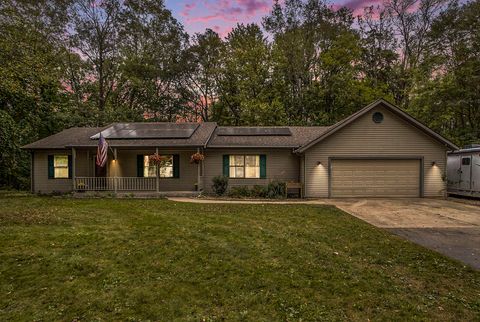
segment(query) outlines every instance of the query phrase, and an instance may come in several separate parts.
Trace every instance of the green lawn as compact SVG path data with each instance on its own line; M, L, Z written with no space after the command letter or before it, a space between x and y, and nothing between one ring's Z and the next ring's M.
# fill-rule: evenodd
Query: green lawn
M184 204L162 200L102 199L83 200L63 198L16 196L1 194L0 199L0 320L88 321L95 320L225 321L238 320L258 321L361 320L480 320L480 274L454 261L377 229L332 207L292 205L224 205Z

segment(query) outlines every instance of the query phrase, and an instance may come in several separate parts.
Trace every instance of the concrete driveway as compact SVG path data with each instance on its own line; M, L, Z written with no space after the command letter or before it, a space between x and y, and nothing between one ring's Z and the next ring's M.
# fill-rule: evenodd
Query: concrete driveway
M327 202L371 224L385 229L414 242L470 265L476 269L480 269L480 206L471 205L449 200L423 199L332 199Z

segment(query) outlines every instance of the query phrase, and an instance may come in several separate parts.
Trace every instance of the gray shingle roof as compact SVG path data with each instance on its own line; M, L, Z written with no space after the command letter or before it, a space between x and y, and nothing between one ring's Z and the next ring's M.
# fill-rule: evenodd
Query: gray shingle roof
M257 136L253 135L245 136L237 136L233 135L225 136L217 136L218 129L238 128L240 127L217 127L216 123L210 122L206 122L200 124L191 137L186 139L108 139L110 147L204 147L208 141L208 147L216 148L225 147L263 147L286 148L297 148L313 140L326 131L329 127L266 127L269 128L288 128L292 134L291 136L282 135L276 136ZM23 149L61 149L75 147L79 148L84 147L96 147L99 140L92 140L90 137L110 127L110 125L103 127L77 127L71 128L24 146Z
M195 147L200 147L204 146L210 137L216 126L216 123L208 122L200 124L191 137L184 139L156 139L113 139L107 141L111 147ZM56 134L27 145L22 148L27 149L54 149L76 147L96 147L99 141L89 138L112 125L104 127L71 128Z
M250 134L263 131L252 131L248 129L259 127L218 127L216 123L210 122L201 123L190 138L181 138L123 139L108 139L110 147L182 147L237 148L243 147L266 148L294 148L300 153L327 137L378 105L381 104L437 140L454 149L459 149L456 145L427 127L403 111L384 100L380 99L332 126L328 127L261 127L262 128L288 128L293 135L250 135ZM26 149L59 149L73 147L96 147L99 141L89 138L109 127L99 127L71 128L22 147ZM219 130L230 134L243 133L248 135L218 135ZM169 127L175 127L176 123L169 123ZM138 123L128 123L133 126ZM166 124L164 123L149 123L153 124ZM244 129L238 131L232 129Z
M68 145L73 145L84 144L87 139L88 141L90 136L101 131L105 127L74 127L62 131L58 133L44 138L29 144L22 147L24 149L64 149Z
M288 128L292 134L291 136L282 135L276 136L256 136L252 135L244 136L240 135L238 136L230 135L226 136L218 135L218 132L228 130L232 128L240 128L238 127L218 127L213 134L211 139L208 144L208 148L233 147L267 147L290 148L297 148L313 140L326 131L329 127L297 127L294 126L290 127L266 127L269 128ZM239 127L242 128L249 128L247 127Z

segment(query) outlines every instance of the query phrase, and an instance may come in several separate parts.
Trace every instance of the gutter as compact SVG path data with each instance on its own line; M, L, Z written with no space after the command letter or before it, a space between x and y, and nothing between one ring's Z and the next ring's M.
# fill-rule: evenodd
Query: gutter
M266 148L273 148L290 149L294 149L298 147L296 146L252 146L254 145L244 146L227 145L223 145L221 146L208 146L209 149L220 149L220 148L224 149L226 148L230 149L241 148L253 148L257 149Z

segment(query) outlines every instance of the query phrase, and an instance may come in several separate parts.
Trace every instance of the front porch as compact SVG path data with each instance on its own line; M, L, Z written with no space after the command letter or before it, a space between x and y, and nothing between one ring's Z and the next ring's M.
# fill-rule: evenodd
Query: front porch
M162 191L160 186L161 178L153 177L144 178L140 177L75 177L74 182L75 192L99 191L120 192L170 192L168 191ZM193 190L188 192L195 192L197 193L201 191L200 187L202 178L200 176L200 185L196 184L195 185ZM188 191L171 191L174 192L186 192Z
M149 148L145 149L123 148L114 148L108 150L108 157L103 176L99 176L95 164L96 150L90 149L72 148L71 164L72 168L72 188L75 193L96 192L101 193L132 194L149 194L153 196L165 195L186 196L198 195L203 189L203 162L194 163L190 162L191 154L199 153L201 149L185 149ZM149 157L156 154L166 157L165 165L157 166L149 162Z

